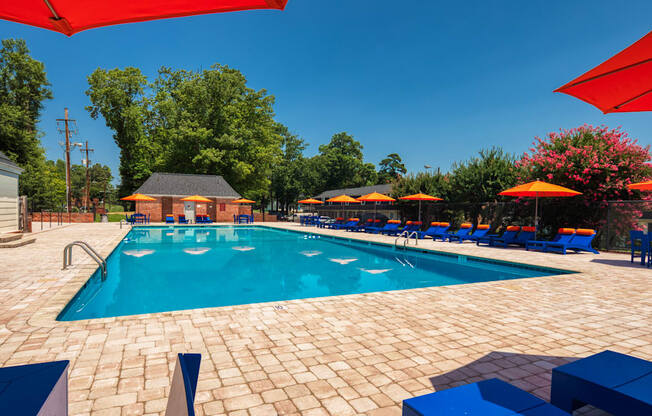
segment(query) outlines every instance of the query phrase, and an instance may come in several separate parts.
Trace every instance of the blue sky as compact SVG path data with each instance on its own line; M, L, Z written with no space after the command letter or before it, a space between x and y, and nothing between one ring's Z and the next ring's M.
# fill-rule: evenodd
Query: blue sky
M285 11L253 11L190 17L108 27L86 31L69 38L57 33L0 20L0 36L25 38L35 58L44 61L55 99L48 101L39 126L45 134L42 140L49 158L62 157L55 119L62 117L66 105L78 123L80 141L87 139L96 150L93 160L111 166L116 177L120 153L102 119L92 120L84 108L88 104L86 76L96 68L135 66L152 78L160 66L190 69L203 69L216 62L238 68L245 74L252 89L265 88L276 97L276 118L309 143L306 154L311 155L336 132L347 131L364 145L365 159L376 164L388 153L399 152L411 172L422 170L425 163L446 171L453 162L466 159L484 147L496 145L519 154L527 150L535 137L563 128L571 128L586 123L621 127L642 144L652 144L652 114L644 113L602 115L600 110L571 97L551 91L606 59L651 31L652 1L617 1L485 1L451 2L356 0L290 0ZM81 154L76 151L72 160L79 163Z

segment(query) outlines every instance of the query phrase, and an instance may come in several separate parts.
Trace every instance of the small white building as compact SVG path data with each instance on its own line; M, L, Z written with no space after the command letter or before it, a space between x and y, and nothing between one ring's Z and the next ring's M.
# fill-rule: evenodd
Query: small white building
M19 175L24 171L14 163L4 154L0 151L0 234L6 232L10 232L18 230L19 224L19 209L18 186Z

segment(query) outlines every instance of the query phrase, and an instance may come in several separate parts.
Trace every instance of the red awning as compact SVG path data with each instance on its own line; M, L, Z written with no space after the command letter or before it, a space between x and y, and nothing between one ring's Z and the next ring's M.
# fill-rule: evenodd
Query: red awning
M588 72L554 91L568 94L593 105L604 112L602 113L652 111L652 31L638 41Z
M255 9L284 9L288 0L13 0L0 2L0 18L56 31L63 33L68 36L84 30L103 26L175 17Z

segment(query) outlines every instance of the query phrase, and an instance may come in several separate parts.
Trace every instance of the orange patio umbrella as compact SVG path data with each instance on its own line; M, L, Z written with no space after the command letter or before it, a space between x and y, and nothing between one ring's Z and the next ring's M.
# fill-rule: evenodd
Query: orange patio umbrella
M417 201L419 201L419 209L418 220L420 223L421 219L421 202L424 201L441 201L444 199L421 193L420 193L415 194L401 197L399 197L400 200Z
M535 197L535 239L538 226L538 201L539 197L571 197L581 195L581 192L578 192L571 189L537 180L532 182L517 186L501 192L498 194L505 196L528 197Z
M193 195L191 196L185 197L180 199L181 201L194 202L202 202L206 203L213 202L213 201L209 199L199 195Z
M339 195L341 196L334 197L326 200L326 202L343 203L358 203L362 202L358 200L347 195Z
M323 204L323 201L312 198L307 198L309 199L299 200L298 203L301 204L308 204L312 205Z
M157 199L146 195L138 193L125 197L121 198L121 200L130 201L154 201Z
M337 196L326 200L326 202L337 203L343 204L346 203L358 203L362 202L356 199L344 194L343 195Z
M372 192L372 193L358 197L357 200L363 202L375 202L374 207L374 220L376 219L377 211L377 202L394 202L395 199L386 195L376 192Z
M243 198L239 198L241 199L237 199L230 202L234 203L245 204L251 203L255 203L255 201Z
M646 181L644 182L634 183L627 186L628 188L632 190L647 191L652 191L652 181Z

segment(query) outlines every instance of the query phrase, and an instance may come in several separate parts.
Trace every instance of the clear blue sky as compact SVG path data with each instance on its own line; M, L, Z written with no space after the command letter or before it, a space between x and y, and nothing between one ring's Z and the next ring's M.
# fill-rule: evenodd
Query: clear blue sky
M239 68L246 76L252 89L265 88L276 97L276 118L309 143L307 154L311 155L336 132L347 131L364 145L365 159L376 164L388 153L399 152L410 171L423 170L424 163L447 170L454 161L463 160L483 148L498 144L512 153L526 152L534 137L562 128L570 128L586 123L620 126L643 144L652 144L652 113L603 115L599 110L572 97L552 93L554 89L596 65L651 31L652 2L648 0L622 2L590 0L530 1L485 1L454 2L355 0L290 0L285 11L252 11L163 20L94 29L69 38L53 32L0 20L0 36L25 38L34 57L44 62L55 98L47 102L40 125L46 136L42 139L50 158L62 157L55 119L62 117L65 106L78 121L80 139L88 139L96 151L93 160L110 165L117 176L119 152L103 119L92 120L84 108L88 104L86 76L98 67L107 68L135 66L151 77L161 65L189 69L203 69L216 62ZM75 152L73 161L80 162L79 152Z

